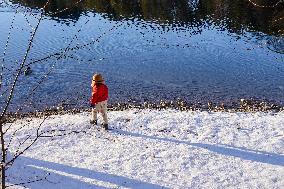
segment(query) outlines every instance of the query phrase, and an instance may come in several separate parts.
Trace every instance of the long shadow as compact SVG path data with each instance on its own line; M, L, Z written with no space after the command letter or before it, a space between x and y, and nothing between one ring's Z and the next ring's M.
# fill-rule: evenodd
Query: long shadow
M187 141L175 140L177 139L162 138L154 136L150 136L136 133L132 133L127 131L115 130L113 130L114 133L118 133L120 134L127 135L135 137L146 138L155 140L162 141L170 142L180 144L184 144L195 147L206 149L213 152L224 155L229 156L231 156L239 158L256 162L264 163L269 164L281 166L284 166L284 156L279 154L262 151L252 150L244 148L236 147L227 145L219 144L214 145L210 144L196 143L192 143Z
M121 176L91 170L82 168L68 166L66 165L50 162L40 160L26 157L19 157L15 163L8 172L8 182L11 184L15 184L39 178L48 173L51 174L44 180L32 183L26 184L29 188L34 189L51 189L49 188L58 189L75 189L86 188L97 189L118 188L122 187L142 189L167 189L167 187L163 187L158 185ZM15 179L15 176L22 179Z

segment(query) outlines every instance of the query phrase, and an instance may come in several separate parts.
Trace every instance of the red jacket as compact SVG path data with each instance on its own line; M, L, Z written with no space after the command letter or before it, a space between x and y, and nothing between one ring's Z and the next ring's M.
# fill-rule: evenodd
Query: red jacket
M95 84L92 88L92 96L90 100L91 105L95 105L96 103L104 101L108 99L108 89L106 85L101 83L102 84Z

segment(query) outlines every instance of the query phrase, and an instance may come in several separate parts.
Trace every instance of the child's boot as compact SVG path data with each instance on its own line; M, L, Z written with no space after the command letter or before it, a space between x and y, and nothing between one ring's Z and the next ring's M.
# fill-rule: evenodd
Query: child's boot
M104 129L107 130L108 130L108 124L103 124Z
M96 125L97 125L97 120L90 120L90 123Z

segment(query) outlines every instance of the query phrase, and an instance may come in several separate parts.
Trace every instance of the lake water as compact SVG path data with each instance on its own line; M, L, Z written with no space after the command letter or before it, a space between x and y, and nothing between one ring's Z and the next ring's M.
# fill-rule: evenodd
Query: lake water
M24 69L30 66L32 73L20 76L10 110L22 107L26 109L40 109L44 107L56 105L63 102L73 106L88 106L88 101L90 94L90 84L92 76L96 71L103 74L110 91L110 103L134 101L140 103L181 98L191 103L200 103L205 104L209 101L216 103L231 103L238 102L242 98L250 98L268 101L284 105L284 21L284 3L279 3L275 6L276 1L254 0L260 5L269 6L264 8L254 6L248 0L238 0L234 1L224 0L162 0L95 0L75 1L53 0L48 6L35 36L33 45L27 59ZM46 1L16 0L0 1L0 55L3 66L3 81L0 102L4 104L16 72L25 54L32 30L36 26L41 10ZM70 9L58 13L66 8Z

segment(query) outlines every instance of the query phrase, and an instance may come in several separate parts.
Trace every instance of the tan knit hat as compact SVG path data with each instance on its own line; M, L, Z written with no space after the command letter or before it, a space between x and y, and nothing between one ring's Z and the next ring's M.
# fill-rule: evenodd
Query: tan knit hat
M97 73L95 75L94 73L93 80L95 83L102 83L104 80L101 74Z

